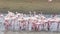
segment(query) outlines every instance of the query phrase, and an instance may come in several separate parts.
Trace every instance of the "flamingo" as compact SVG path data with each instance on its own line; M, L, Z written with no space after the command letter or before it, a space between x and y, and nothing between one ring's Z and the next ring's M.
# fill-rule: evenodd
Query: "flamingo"
M48 0L48 2L52 2L54 0Z
M20 21L20 29L23 30L24 28L25 21L23 17L19 19Z
M29 25L27 26L29 31L32 31L32 26L33 24L32 23L34 19L35 18L31 16L26 19L27 20L27 24L25 25Z
M28 28L29 31L36 30L40 31L43 30L48 31L48 27L50 31L60 31L60 18L56 16L56 15L52 17L47 19L43 14L38 15L37 16L35 12L34 15L35 16L27 16L29 17L25 16L26 14L25 15L22 13L20 13L16 12L16 14L12 12L8 11L8 13L4 18L4 15L2 13L0 16L0 24L2 21L2 24L5 23L5 26L6 30L13 28L11 29L14 30L12 29L16 30L20 30L18 29L23 30L23 29L27 30ZM11 27L10 28L10 26L11 26Z
M45 19L47 18L42 15L40 15L40 19L37 21L41 24L39 24L39 29L40 31L44 29L45 30L47 31L48 29L47 30L48 24L47 22L49 22Z
M57 16L52 17L54 18L50 18L48 19L49 23L49 27L50 31L57 31L58 23L57 17L58 18Z
M0 14L0 30L3 31L5 30L4 25L4 19L5 21L4 16L3 14Z
M5 17L5 27L7 30L10 29L11 22L12 18L16 15L13 13L8 11L8 13Z

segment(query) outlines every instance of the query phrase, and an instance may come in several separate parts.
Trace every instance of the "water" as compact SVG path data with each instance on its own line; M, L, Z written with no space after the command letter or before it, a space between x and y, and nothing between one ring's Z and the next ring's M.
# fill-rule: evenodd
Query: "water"
M7 32L0 32L0 34L60 34L60 32L24 32L26 31L18 32L9 31Z
M52 32L13 32L13 31L4 32L4 31L2 31L4 26L2 26L2 28L0 28L0 34L28 34L29 33L29 34L31 33L31 34L37 34L37 33L39 34L39 33L41 33L41 34L50 34L51 33L51 34L60 34L60 33L52 33ZM46 18L51 18L51 15L44 15ZM60 15L57 15L58 17L60 17ZM6 15L4 15L5 17ZM1 27L1 26L0 26Z
M4 34L4 32L0 31L0 34Z

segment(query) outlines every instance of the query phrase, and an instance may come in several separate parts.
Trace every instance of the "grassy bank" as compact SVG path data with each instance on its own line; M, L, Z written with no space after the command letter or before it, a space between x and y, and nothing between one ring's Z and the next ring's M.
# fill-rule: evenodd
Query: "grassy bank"
M5 13L9 10L10 11L14 12L18 11L19 12L28 13L29 11L33 11L31 12L36 11L38 13L42 12L45 13L49 14L54 13L60 14L60 0L56 0L51 3L48 3L47 0L46 1L44 0L0 0L0 12Z

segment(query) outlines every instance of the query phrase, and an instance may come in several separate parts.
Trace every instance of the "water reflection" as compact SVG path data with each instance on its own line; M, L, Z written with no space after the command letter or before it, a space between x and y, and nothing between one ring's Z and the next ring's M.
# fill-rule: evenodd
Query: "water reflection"
M0 34L4 34L4 32L0 31Z

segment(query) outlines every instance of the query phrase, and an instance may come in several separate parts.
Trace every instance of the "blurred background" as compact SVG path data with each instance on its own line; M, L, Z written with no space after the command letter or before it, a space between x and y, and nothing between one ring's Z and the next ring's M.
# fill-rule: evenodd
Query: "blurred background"
M41 13L48 14L54 14L52 13L60 14L60 0L52 0L50 3L49 0L0 0L0 13L7 13L8 11L17 12L15 11L28 14L30 10L31 11L33 12L36 11L38 13L43 12Z

